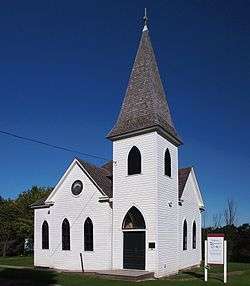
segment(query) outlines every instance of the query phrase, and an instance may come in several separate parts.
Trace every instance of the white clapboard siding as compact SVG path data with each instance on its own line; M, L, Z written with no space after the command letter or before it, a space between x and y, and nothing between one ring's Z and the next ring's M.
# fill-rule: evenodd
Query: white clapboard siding
M161 136L157 134L157 181L158 199L157 197L158 227L157 231L158 241L158 264L156 274L159 277L175 273L178 271L178 262L176 258L178 251L177 237L178 233L177 213L178 197L178 148ZM171 177L166 176L164 173L164 161L165 153L168 148L171 158Z
M200 265L201 259L201 212L199 208L199 204L197 196L197 192L194 179L193 169L189 176L184 189L182 197L183 202L181 206L178 207L179 223L179 269L187 268L196 265ZM183 223L186 218L187 224L187 250L183 250ZM196 223L197 234L196 241L196 249L193 249L192 244L192 228L194 220Z
M160 277L176 273L181 269L201 264L201 213L199 208L203 205L193 169L189 175L182 197L183 202L181 207L178 203L178 148L156 132L149 133L119 140L113 142L113 182L113 210L108 202L99 202L99 198L104 195L83 171L75 159L47 201L55 203L49 208L35 209L35 227L34 260L35 266L40 266L73 271L81 271L80 253L82 253L84 270L98 270L123 269L123 237L122 222L128 210L133 206L137 207L143 215L146 226L146 270L155 272L155 277ZM127 161L129 152L134 145L141 151L142 165L142 174L127 176ZM84 221L89 216L93 222L94 236L94 251L84 251ZM71 251L62 251L61 229L64 218L69 220L71 232ZM42 223L46 220L49 225L49 250L42 250ZM164 156L167 148L171 156L171 177L164 175ZM71 192L71 185L76 180L82 180L84 187L82 193L76 197ZM183 251L183 220L187 219L188 235L188 249ZM197 232L197 244L196 249L192 249L192 226L194 220L196 222ZM148 242L155 242L155 249L149 249Z
M116 141L113 144L113 159L116 163L113 170L113 268L123 269L123 239L122 222L128 210L133 206L137 207L141 212L144 218L146 225L146 247L150 241L156 242L157 216L156 208L157 204L157 158L156 154L157 150L157 135L155 132ZM141 151L142 165L142 170L141 174L127 176L127 160L129 152L134 145ZM146 270L151 271L155 271L156 267L156 250L149 250L146 248Z
M80 254L83 253L84 270L100 269L111 269L111 244L112 222L112 210L107 202L101 203L98 201L101 194L97 188L83 172L79 166L75 163L73 167L64 180L52 198L54 205L48 209L39 209L35 210L35 265L75 271L81 271ZM87 217L90 217L93 223L94 243L94 251L84 251L84 222ZM68 251L62 249L61 229L64 218L67 218L70 224L70 229L71 249ZM41 250L41 228L44 220L47 220L49 227L50 250ZM71 185L76 180L82 180L84 187L82 193L76 198L71 192Z

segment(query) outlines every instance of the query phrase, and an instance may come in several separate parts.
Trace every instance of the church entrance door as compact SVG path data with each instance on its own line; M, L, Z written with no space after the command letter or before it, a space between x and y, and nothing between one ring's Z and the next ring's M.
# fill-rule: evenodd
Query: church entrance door
M124 237L123 244L123 268L126 269L136 269L145 270L145 231L124 231L123 233Z

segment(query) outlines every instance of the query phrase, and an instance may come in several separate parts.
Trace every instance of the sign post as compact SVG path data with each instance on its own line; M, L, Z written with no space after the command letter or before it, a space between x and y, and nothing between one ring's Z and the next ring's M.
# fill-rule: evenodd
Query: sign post
M204 266L205 276L205 282L207 282L208 278L208 270L207 255L207 240L205 240L205 262Z
M212 264L220 265L224 264L224 283L227 283L227 243L224 239L224 234L208 234L207 240L205 242L205 259L204 268L205 282L207 282L208 278L208 270L209 264L214 265Z
M227 281L227 241L224 241L224 282L226 285Z

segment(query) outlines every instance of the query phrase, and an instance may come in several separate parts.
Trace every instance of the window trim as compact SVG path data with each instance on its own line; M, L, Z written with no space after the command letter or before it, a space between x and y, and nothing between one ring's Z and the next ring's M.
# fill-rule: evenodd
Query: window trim
M94 231L93 222L90 217L87 217L84 223L84 251L87 252L93 252L94 250Z
M188 249L187 236L187 223L186 218L183 222L183 251L187 250Z
M142 174L142 157L141 152L138 147L134 145L129 151L127 157L127 176L140 175ZM130 161L132 160L134 159L134 162L136 162L137 162L134 158L130 158L131 154L131 152L136 152L135 154L139 156L138 165L139 166L131 166L131 164L134 163ZM134 168L135 170L132 169ZM132 154L133 156L133 153Z
M63 220L61 229L62 233L61 232L62 238L61 236L62 242L62 250L65 251L70 251L71 249L71 241L70 228L70 224L67 218L63 218L65 219ZM69 228L67 229L66 230L63 228L67 226ZM65 232L67 230L66 234Z
M192 249L197 249L197 227L195 219L193 222L192 229Z
M142 213L137 207L133 206L126 212L126 213L123 219L122 224L122 230L126 231L137 230L144 230L146 229L146 225L144 217ZM138 222L138 219L140 219L140 223L139 227L134 227L134 226L130 228L125 226L127 218L128 219L130 219L133 224L133 220Z
M45 220L44 219L42 226L42 249L44 250L48 250L49 248L49 226L47 221Z
M171 155L169 149L170 148L166 148L164 154L164 175L169 178L172 178L172 160ZM168 155L168 159L169 163L168 164L168 169L170 170L167 170L167 164L166 155Z

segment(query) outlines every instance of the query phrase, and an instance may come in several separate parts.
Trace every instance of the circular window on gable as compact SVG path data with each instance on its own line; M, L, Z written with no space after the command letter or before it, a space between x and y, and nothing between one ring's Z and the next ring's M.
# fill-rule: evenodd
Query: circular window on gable
M71 191L73 194L73 195L77 196L78 195L82 192L83 188L83 183L79 180L77 180L72 184Z

